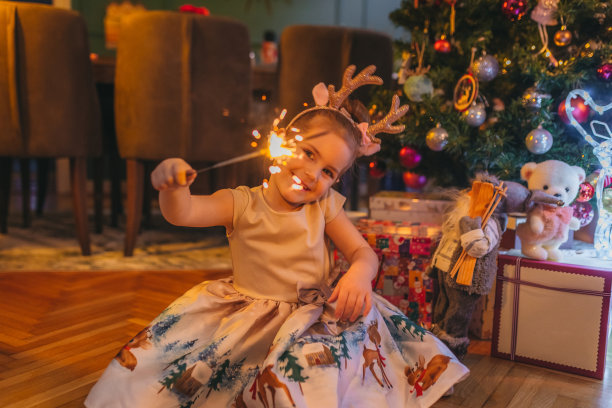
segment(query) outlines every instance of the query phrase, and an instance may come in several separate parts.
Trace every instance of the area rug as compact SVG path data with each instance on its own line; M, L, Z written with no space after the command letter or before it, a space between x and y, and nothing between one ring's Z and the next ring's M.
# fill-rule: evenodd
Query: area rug
M152 214L149 225L140 231L133 257L124 257L123 250L125 233L122 225L115 229L105 224L102 234L90 233L92 255L82 257L76 236L74 220L71 213L46 213L41 216L33 218L30 228L22 227L20 214L9 217L8 234L0 234L0 271L70 271L158 270L231 269L231 261L229 249L223 228L183 228L170 225L157 213ZM93 230L93 220L89 223Z

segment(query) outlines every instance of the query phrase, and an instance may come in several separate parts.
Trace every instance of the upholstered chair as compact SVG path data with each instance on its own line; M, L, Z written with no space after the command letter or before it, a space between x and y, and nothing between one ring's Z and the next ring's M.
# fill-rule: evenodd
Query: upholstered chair
M388 35L375 31L343 27L308 25L297 25L284 28L280 40L278 91L278 107L287 109L287 117L291 118L305 107L304 103L313 106L312 88L318 83L333 84L339 89L345 68L353 63L359 72L368 65L376 65L376 74L382 78L386 87L391 87L392 81L393 61L392 40ZM343 178L340 188L344 194L348 195L351 209L357 210L358 194L358 172L348 172ZM351 96L362 101L366 106L374 86L365 86L356 90Z
M386 34L369 30L343 27L310 25L295 25L287 27L282 31L280 41L279 64L278 99L279 107L287 109L287 116L292 117L304 108L304 103L312 105L312 89L317 83L334 84L337 89L341 85L343 72L348 65L356 65L358 72L370 64L376 65L377 69L375 74L381 77L387 87L391 85L391 79L393 58L391 38ZM372 90L372 86L364 86L351 95L364 103L368 101L368 95Z
M171 157L180 157L189 162L218 162L249 150L250 137L248 120L251 92L250 43L247 29L244 24L225 18L167 11L151 11L128 16L123 20L117 52L115 87L115 120L119 155L126 160L127 183L125 256L132 256L141 222L144 185L150 186L150 180L144 177L146 162L156 162Z
M74 213L79 243L83 254L90 254L89 232L87 223L86 158L100 156L102 151L99 112L89 56L88 36L84 19L76 12L44 5L0 1L0 92L0 225L0 230L6 233L9 202L11 158L70 158L70 172Z

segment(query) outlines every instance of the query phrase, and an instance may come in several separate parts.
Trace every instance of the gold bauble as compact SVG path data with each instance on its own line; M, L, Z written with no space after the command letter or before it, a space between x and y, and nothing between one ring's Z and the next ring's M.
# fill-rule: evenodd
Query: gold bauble
M554 34L554 42L557 46L562 47L569 45L572 39L572 35L570 31L565 29L561 29Z

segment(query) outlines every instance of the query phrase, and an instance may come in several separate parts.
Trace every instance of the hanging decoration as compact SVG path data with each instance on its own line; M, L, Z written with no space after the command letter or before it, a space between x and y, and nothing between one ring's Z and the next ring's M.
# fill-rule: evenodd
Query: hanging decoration
M554 42L556 46L562 47L566 46L570 44L572 39L572 35L570 31L568 30L567 29L565 25L562 25L560 30L557 31L554 35Z
M499 65L495 57L488 55L483 51L482 56L472 63L471 67L474 74L480 81L486 82L491 80L495 78L499 71Z
M607 178L612 176L612 135L609 124L598 119L592 120L589 125L590 133L581 125L574 115L573 100L579 98L601 116L606 112L612 109L612 102L602 105L597 104L586 91L578 89L569 92L565 100L565 108L571 124L593 148L593 153L598 159L602 167L598 179L595 191L598 213L598 220L594 235L594 246L598 257L605 259L612 259L612 188L605 186Z
M447 40L446 35L442 35L441 37L434 42L434 50L440 53L449 53L451 50L451 43Z
M373 178L379 179L385 176L386 172L386 163L382 160L380 160L376 159L378 160L373 160L369 163L368 167L369 175Z
M573 117L577 122L582 123L586 122L589 116L590 110L581 97L578 96L571 101L572 113ZM566 100L562 100L558 108L558 113L561 120L566 124L570 124L570 120L566 112Z
M435 127L429 130L426 135L426 143L429 148L434 151L441 151L445 147L448 142L448 132L442 127L439 122Z
M586 181L582 183L581 182L578 195L576 199L577 201L582 202L586 202L590 201L593 197L595 192L595 188L594 187L590 182Z
M414 42L418 63L417 67L414 71L407 69L406 71L409 76L404 85L404 94L413 102L421 102L425 95L431 97L434 91L432 82L425 74L430 70L431 66L423 67L423 60L426 43L424 40L421 46L418 42Z
M418 166L422 158L420 153L412 147L406 146L400 149L399 156L399 160L402 165L408 169L412 169Z
M612 62L604 62L597 70L597 75L600 80L607 82L609 82L612 77Z
M539 91L537 85L532 87L527 88L523 94L521 101L524 107L531 110L538 110L542 108L542 102L550 99L552 95Z
M460 78L455 87L453 97L454 106L458 111L463 112L469 108L478 96L479 86L477 78L473 75L472 70L476 48L472 46L471 58L467 74L464 75Z
M594 210L590 203L586 202L581 202L577 201L571 204L571 208L573 209L573 216L577 218L580 223L580 227L583 227L587 225L593 220L594 216Z
M398 76L398 83L399 85L403 85L406 81L409 76L411 71L410 72L411 57L410 53L404 50L402 53L402 61L399 69Z
M426 176L412 172L408 171L403 173L403 179L405 186L414 189L419 190L423 188L426 184L427 180Z
M443 0L448 4L449 4L451 8L449 26L450 24L450 36L454 35L455 31L455 22L456 12L455 8L456 0Z
M512 21L516 21L521 19L525 14L527 10L527 0L504 0L502 3L502 13Z
M486 112L484 103L478 102L473 102L471 106L466 110L462 114L463 117L467 124L473 127L478 127L483 124L486 118Z
M537 54L543 54L548 58L552 66L558 66L558 62L552 53L548 46L548 34L546 26L554 26L558 24L557 18L558 0L539 0L538 4L534 8L531 13L531 19L537 22L539 34L543 45Z
M527 148L531 153L536 154L543 154L549 151L552 146L553 142L553 138L550 132L545 129L540 125L535 129L534 129L528 133L525 139L525 143Z

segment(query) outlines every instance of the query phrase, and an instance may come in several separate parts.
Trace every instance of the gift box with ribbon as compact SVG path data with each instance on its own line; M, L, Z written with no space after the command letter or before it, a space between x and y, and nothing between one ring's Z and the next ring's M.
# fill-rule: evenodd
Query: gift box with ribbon
M534 260L506 254L499 254L498 262L492 342L492 356L546 367L602 380L604 374L607 343L609 335L609 311L612 280L612 268L608 266L576 265Z
M375 291L400 309L405 315L425 328L431 328L431 318L434 284L425 272L429 264L430 258L440 238L440 227L436 225L400 222L384 220L362 219L356 222L357 228L379 257L380 263L379 273L373 281L373 287ZM344 273L348 268L348 263L339 251L334 250L334 263L337 273Z

